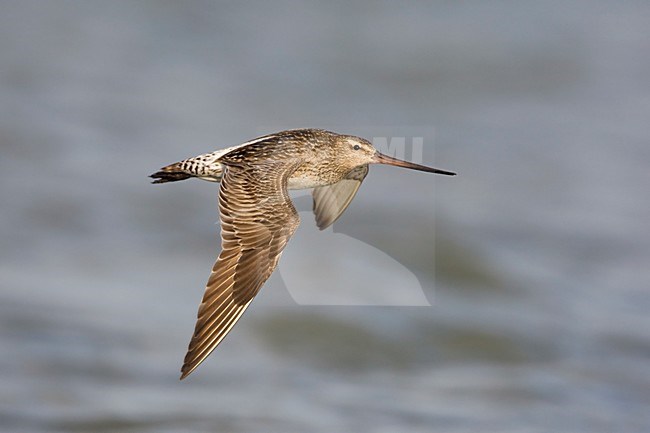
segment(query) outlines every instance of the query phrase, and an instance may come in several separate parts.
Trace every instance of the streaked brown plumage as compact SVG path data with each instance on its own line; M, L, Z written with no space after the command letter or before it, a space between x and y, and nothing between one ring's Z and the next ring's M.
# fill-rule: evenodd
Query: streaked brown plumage
M198 314L196 326L181 371L181 379L187 377L213 351L239 319L275 268L284 248L301 221L286 190L313 188L314 211L318 227L322 230L334 223L348 206L368 172L368 165L372 163L388 164L450 176L454 173L403 161L381 154L366 139L317 129L297 129L267 135L236 146L191 158L170 165L151 175L155 183L171 182L194 177L221 183L219 194L219 209L221 224L222 250L212 270Z

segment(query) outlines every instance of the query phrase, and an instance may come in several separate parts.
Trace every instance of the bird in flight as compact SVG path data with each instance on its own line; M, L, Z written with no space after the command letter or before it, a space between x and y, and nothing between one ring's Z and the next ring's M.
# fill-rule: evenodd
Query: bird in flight
M150 176L155 184L179 181L193 177L220 183L218 203L221 225L222 249L212 269L198 313L197 321L181 371L181 379L185 378L201 364L231 330L275 268L283 250L298 226L300 219L288 193L290 189L313 189L313 209L318 227L322 230L334 223L348 206L368 172L369 164L385 164L438 174L453 176L455 173L400 160L381 153L366 139L350 135L344 135L320 129L294 129L263 136L235 146L190 158L164 167Z

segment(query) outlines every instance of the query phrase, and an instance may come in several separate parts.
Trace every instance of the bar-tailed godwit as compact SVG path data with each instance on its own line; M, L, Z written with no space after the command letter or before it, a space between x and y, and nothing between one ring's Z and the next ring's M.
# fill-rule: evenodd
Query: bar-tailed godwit
M167 166L150 176L155 179L153 183L173 182L193 177L222 183L219 190L219 209L221 225L222 250L212 269L198 313L197 323L181 371L181 379L185 378L203 362L234 326L275 268L283 250L298 226L300 219L287 190L313 188L313 208L318 226L322 231L337 220L350 203L368 172L368 166L373 163L386 164L433 173L453 176L455 173L400 160L380 153L370 142L360 137L339 134L319 129L298 129L279 132L254 139L240 145L190 158Z

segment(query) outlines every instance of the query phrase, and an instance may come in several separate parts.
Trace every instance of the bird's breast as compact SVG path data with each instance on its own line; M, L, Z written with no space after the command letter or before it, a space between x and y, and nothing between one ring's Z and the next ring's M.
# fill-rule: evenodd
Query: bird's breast
M292 173L288 180L287 188L293 190L315 188L315 187L329 185L336 182L337 173L335 173L330 170L325 170L318 166L313 164L304 164Z
M322 178L312 175L304 174L299 176L292 176L288 179L287 188L291 190L307 189L329 184L329 182L324 182Z

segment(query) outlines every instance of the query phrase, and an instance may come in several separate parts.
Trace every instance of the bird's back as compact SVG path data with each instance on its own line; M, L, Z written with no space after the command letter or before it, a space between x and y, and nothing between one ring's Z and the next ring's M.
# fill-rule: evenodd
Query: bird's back
M332 184L339 181L345 174L335 166L330 168L330 148L339 135L328 131L317 129L296 129L263 136L238 145L193 157L181 161L167 166L151 176L156 179L153 183L163 183L177 181L195 177L206 181L220 182L223 175L223 164L244 166L292 158L302 158L304 161L289 178L288 189L303 189Z

